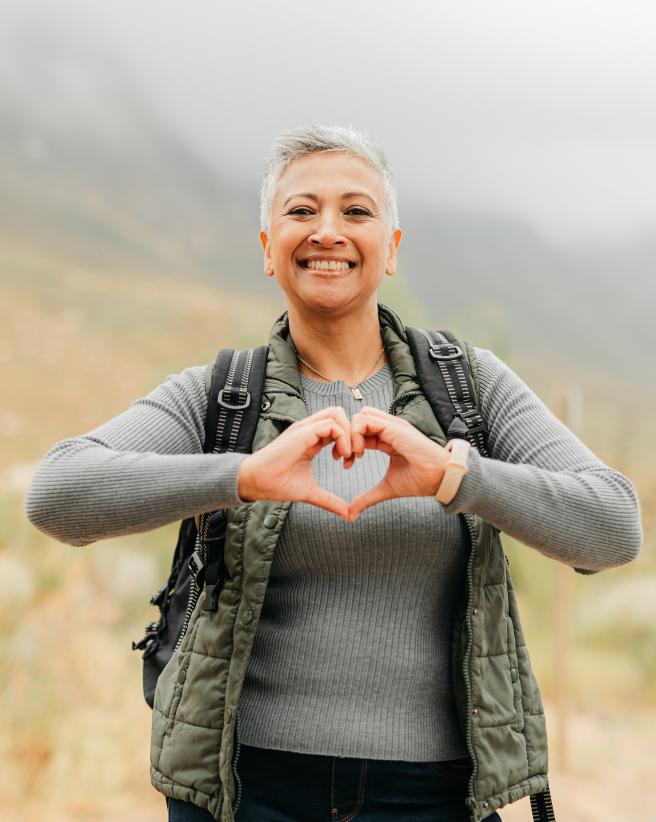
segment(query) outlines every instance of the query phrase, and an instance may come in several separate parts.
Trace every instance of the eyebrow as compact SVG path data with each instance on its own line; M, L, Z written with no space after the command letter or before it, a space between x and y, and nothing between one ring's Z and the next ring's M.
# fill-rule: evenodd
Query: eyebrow
M283 203L283 207L286 206L289 201L296 197L310 199L316 202L320 199L318 196L310 192L303 193L291 194ZM375 206L376 202L373 197L365 192L359 191L355 191L353 192L348 192L341 195L341 199L348 199L352 197L364 197L370 200Z

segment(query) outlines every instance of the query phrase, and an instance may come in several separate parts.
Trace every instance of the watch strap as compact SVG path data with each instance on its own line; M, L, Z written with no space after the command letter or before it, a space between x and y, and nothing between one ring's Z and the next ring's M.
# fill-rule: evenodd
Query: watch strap
M466 439L454 438L447 443L446 448L451 454L445 465L443 477L436 494L436 500L444 505L449 504L455 498L463 478L468 470L468 457L471 445Z

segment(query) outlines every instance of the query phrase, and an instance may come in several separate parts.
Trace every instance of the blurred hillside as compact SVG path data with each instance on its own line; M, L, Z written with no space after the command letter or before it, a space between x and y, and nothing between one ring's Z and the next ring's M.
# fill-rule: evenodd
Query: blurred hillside
M111 53L81 40L67 42L25 31L12 53L2 55L0 78L0 254L11 261L13 276L30 277L19 262L25 249L72 266L110 272L135 271L164 275L181 282L195 279L221 286L222 290L259 292L263 289L257 216L257 168L248 180L238 179L221 161L221 145L216 146L215 165L199 154L155 110L132 75ZM654 373L651 358L656 342L652 313L656 300L656 229L624 243L582 241L558 248L521 221L493 214L429 210L400 192L401 218L405 234L400 251L401 272L410 297L426 307L426 322L449 326L486 346L502 336L509 350L549 362L646 381Z

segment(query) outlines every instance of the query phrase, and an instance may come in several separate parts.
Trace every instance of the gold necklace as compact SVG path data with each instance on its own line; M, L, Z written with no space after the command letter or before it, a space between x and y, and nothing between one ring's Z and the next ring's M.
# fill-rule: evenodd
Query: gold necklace
M352 392L354 399L359 400L363 399L362 393L357 386L370 376L384 351L384 346L383 346L377 356L376 359L365 376L356 382L356 384L347 386ZM329 382L331 382L330 378L315 369L308 363L297 353L297 358L308 368L316 374Z

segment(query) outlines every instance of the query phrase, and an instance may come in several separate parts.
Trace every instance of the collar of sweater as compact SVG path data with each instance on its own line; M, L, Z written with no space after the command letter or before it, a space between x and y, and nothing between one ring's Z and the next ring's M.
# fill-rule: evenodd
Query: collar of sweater
M269 341L269 351L264 392L288 388L290 395L288 400L293 400L295 394L301 402L303 398L303 389L297 365L297 353L289 332L288 312L285 311L275 322L271 330ZM378 310L381 335L393 374L395 387L395 400L402 394L420 388L411 351L408 344L404 324L400 318L393 310L378 302ZM307 409L303 413L297 403L287 402L285 410L285 414L294 419L300 419L307 415Z

